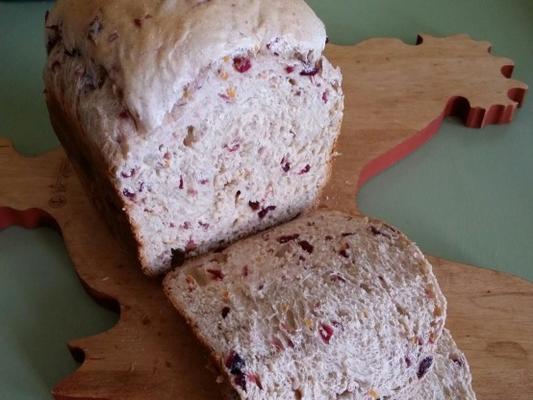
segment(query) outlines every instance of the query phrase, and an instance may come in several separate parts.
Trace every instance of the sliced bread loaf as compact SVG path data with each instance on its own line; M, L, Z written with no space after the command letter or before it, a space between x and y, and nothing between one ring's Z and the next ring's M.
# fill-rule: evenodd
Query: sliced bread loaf
M339 212L318 211L259 235L239 242L221 252L199 257L167 275L164 281L164 289L171 302L190 324L201 341L207 346L240 399L382 399L402 397L411 392L431 369L437 342L443 329L446 311L446 302L428 262L418 248L397 230L381 222L350 216Z
M431 370L412 396L407 396L405 400L476 400L476 396L472 387L472 377L466 357L458 348L449 331L446 328L438 342L437 351L434 358L432 371Z
M179 0L173 1L87 0L58 0L46 19L48 61L44 74L48 107L53 126L88 190L96 199L111 225L123 227L119 235L131 238L144 271L152 275L167 271L172 264L288 219L313 206L328 177L332 150L340 128L343 106L340 72L321 55L327 40L324 25L303 0Z

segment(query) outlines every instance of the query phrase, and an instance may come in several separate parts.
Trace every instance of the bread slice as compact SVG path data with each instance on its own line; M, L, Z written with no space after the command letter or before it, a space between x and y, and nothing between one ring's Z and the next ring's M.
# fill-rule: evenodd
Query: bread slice
M411 392L431 369L437 342L442 333L446 312L446 301L432 272L432 268L418 248L397 230L382 222L360 218L333 211L318 211L264 233L237 243L222 252L209 254L190 261L183 267L168 274L164 281L164 289L169 299L190 324L199 338L209 349L240 399L343 399L396 398Z
M434 366L412 396L407 396L404 400L475 400L476 396L472 387L472 377L466 357L458 348L449 331L445 328L437 346L437 352L434 358Z
M327 180L333 147L340 130L343 108L341 74L322 55L326 40L324 25L303 0L166 1L94 0L58 0L47 18L46 27L49 55L44 74L47 104L54 129L90 193L113 227L123 227L118 235L132 240L144 272L151 275L162 273L185 258L202 253L289 219L314 205Z

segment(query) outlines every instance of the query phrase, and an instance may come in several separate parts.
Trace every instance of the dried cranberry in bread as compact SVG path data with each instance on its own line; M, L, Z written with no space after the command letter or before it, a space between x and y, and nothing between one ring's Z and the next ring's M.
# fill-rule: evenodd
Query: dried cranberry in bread
M48 60L44 75L47 101L53 126L91 194L110 220L136 247L144 272L151 275L163 272L186 257L201 253L286 220L313 206L328 176L333 146L340 129L343 106L340 71L332 66L322 55L326 40L324 25L303 0L179 0L171 1L149 0L58 0L46 19Z
M199 338L211 351L236 393L243 399L378 399L397 398L411 392L431 370L437 342L443 330L446 311L446 301L432 272L432 268L418 248L397 230L383 223L331 211L319 211L235 244L222 252L209 254L187 262L185 266L168 274L164 281L164 290L173 304L191 325Z
M476 396L472 387L472 377L466 357L458 348L449 331L445 329L437 344L437 352L434 357L433 362L433 367L427 376L416 390L414 395L405 397L405 400L476 400Z

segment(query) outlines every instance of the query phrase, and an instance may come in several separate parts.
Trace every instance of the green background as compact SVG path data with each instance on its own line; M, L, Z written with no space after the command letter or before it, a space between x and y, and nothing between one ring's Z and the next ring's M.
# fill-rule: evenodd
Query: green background
M421 149L368 183L359 194L359 207L367 214L385 219L401 228L428 253L463 262L498 269L533 280L533 102L527 99L513 124L487 128L480 131L463 128L458 121L448 120L435 138ZM83 290L77 279L59 236L46 229L26 231L15 227L0 232L0 399L50 399L49 388L76 367L64 344L70 339L94 334L113 325L117 316L96 305ZM533 84L533 0L451 0L438 2L423 0L308 0L327 25L330 38L338 44L352 44L369 37L392 36L413 44L418 32L443 36L456 33L468 33L475 39L492 41L495 54L510 57L516 61L515 78ZM0 135L13 139L17 149L24 154L36 154L56 147L58 143L49 124L42 94L41 71L44 62L43 15L50 2L0 2Z

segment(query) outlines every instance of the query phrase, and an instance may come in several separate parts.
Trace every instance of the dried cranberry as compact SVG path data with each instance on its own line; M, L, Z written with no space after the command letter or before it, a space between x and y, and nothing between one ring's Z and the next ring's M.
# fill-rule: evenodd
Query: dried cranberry
M290 73L294 72L295 68L292 66L287 66L286 69L285 69L288 74L292 74Z
M285 172L289 172L291 168L291 165L289 161L287 161L285 157L281 160L282 170Z
M238 72L243 73L244 73L251 69L252 66L251 61L248 57L235 57L233 61L234 61L234 67Z
M127 119L131 118L131 114L130 114L129 110L124 110L119 113L119 118L122 119Z
M212 276L213 280L221 281L223 280L225 276L223 272L221 270L213 269L208 269L207 272Z
M183 189L184 187L184 181L182 176L180 175L179 185L179 189Z
M230 373L234 375L243 374L243 370L245 369L246 365L245 361L242 358L237 352L233 351L228 355L228 356L225 361L225 365L230 371Z
M222 318L225 319L229 313L230 312L230 308L228 307L224 307L221 312Z
M249 201L249 203L248 203L251 209L255 211L259 209L260 208L260 204L259 202L255 202Z
M417 377L420 379L427 373L431 366L433 362L433 358L431 356L424 359L423 359L419 365L419 367L417 373Z
M231 102L232 100L232 98L226 94L224 93L220 93L219 96L221 98L227 102Z
M308 173L311 169L311 167L308 163L299 173L299 175L303 175Z
M235 376L234 381L235 384L240 387L246 392L247 391L246 384L246 378L244 374L240 374Z
M123 191L123 195L129 199L132 200L134 200L136 196L135 193L130 191L129 189L125 188Z
M460 367L462 367L464 366L463 362L460 358L459 356L453 356L452 355L451 360Z
M257 374L249 373L248 375L248 379L252 382L256 384L260 390L263 390L263 387L260 379L258 375Z
M292 235L282 236L277 239L278 242L282 244L284 244L294 240L298 239L300 235L298 234L294 234Z
M280 352L284 350L284 346L282 342L278 337L274 337L272 340L272 344L278 352Z
M329 99L328 94L327 90L326 92L325 90L322 95L322 99L324 103L327 103Z
M299 241L298 243L301 248L307 252L311 254L314 250L314 246L309 243L308 241L302 240L304 241Z
M177 267L182 266L185 260L185 252L181 249L172 249L171 252L171 266L173 267Z
M333 328L329 325L324 323L319 326L319 333L324 343L329 344L334 332Z
M307 68L300 72L300 75L303 76L308 76L310 77L314 76L319 72L319 68L315 66L316 67L311 68Z
M235 152L240 149L240 144L238 143L236 143L231 146L225 145L224 144L224 148L228 150L231 153Z
M270 211L272 211L276 210L277 207L275 206L269 206L265 208L264 208L260 211L259 211L258 215L260 219L264 219Z

